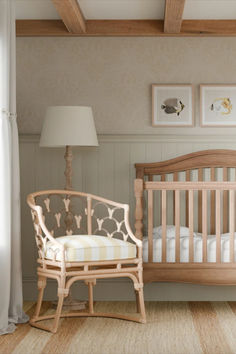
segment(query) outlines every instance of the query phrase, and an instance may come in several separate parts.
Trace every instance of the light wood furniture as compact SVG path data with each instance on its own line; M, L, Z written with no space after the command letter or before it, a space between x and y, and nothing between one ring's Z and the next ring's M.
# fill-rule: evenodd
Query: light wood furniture
M154 163L135 163L136 171L135 189L136 205L135 221L136 235L139 239L143 238L144 215L147 215L148 231L148 262L144 263L144 282L159 281L169 281L206 284L236 285L236 267L234 247L235 237L235 198L236 184L235 180L236 158L236 151L230 150L207 150L189 154L165 161ZM180 262L180 214L185 213L185 226L189 227L189 262ZM159 219L162 226L162 241L161 248L162 257L161 262L153 262L153 232L154 218L159 211ZM170 218L170 211L173 210L173 216L172 220L175 227L175 262L171 263L166 261L167 222ZM202 263L194 262L194 231L202 233ZM207 256L207 244L208 234L215 234L216 246L216 262L209 262ZM229 231L229 262L222 262L221 251L221 234ZM222 173L221 181L216 181L216 173L220 169ZM234 172L234 181L228 179L230 172ZM159 204L155 203L155 194L158 194ZM167 181L167 175L172 174L172 181ZM204 176L208 173L209 180L204 182ZM185 175L185 181L180 181L179 177ZM195 172L195 181L191 181L191 177ZM148 202L144 204L144 195Z
M30 325L55 333L57 330L60 317L89 316L111 317L145 323L145 311L143 293L142 266L142 242L135 237L132 232L129 223L129 205L118 203L94 195L72 191L58 190L49 190L30 194L27 198L27 202L31 209L35 233L39 256L38 260L39 266L37 270L38 276L38 286L39 292L37 305L34 316L30 321ZM122 238L126 245L133 243L136 256L132 258L126 258L119 256L112 260L86 261L67 261L67 248L59 242L56 236L73 235L102 235L111 238ZM137 303L138 316L107 313L96 313L93 309L93 287L96 283L96 279L118 278L121 277L127 277L131 279L134 285ZM88 285L89 293L89 309L85 312L61 313L63 304L64 298L68 296L71 285L77 280L82 280ZM47 278L55 279L58 284L58 303L55 315L40 316L40 310ZM51 319L54 319L51 327L46 326L38 322ZM65 223L67 219L68 210L72 219L68 229ZM48 250L53 253L53 258L48 256Z

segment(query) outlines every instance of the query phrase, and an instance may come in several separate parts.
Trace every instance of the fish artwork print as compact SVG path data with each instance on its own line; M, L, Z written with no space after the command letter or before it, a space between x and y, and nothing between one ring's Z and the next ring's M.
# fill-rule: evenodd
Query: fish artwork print
M167 114L175 114L179 117L181 112L182 112L185 107L185 106L180 99L176 98L169 98L165 100L161 106L161 109Z
M222 97L224 98L216 98L211 105L210 108L211 111L216 113L219 114L224 115L228 115L231 113L232 109L232 104L230 98L226 98Z

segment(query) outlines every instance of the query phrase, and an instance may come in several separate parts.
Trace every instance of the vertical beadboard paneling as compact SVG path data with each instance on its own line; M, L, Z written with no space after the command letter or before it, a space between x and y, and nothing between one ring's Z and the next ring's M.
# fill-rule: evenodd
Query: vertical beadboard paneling
M100 143L98 156L99 161L98 168L98 193L99 195L109 199L113 199L114 195L114 144L112 143Z
M116 201L125 203L129 204L129 200L130 186L129 182L130 178L130 145L127 143L122 144L118 143L114 143L114 159L113 157L114 164L114 198Z
M53 157L52 157L54 152L55 154L55 149L47 148L40 148L37 143L36 145L35 143L35 171L36 175L35 180L36 186L35 184L36 190L45 190L53 188L57 188L56 184L52 177L53 176L52 165ZM62 153L63 155L63 151L61 148Z
M83 184L83 191L88 192L94 194L98 194L99 168L99 148L95 147L90 147L86 148L83 148L82 155L83 162L82 165L83 170L80 172L82 172Z
M36 190L35 181L35 143L21 143L19 151L20 155L20 167L21 189L21 228L22 250L22 258L23 262L22 267L24 277L32 277L36 272L35 262L36 256L36 252L34 234L31 215L30 210L26 202L27 195L32 192ZM31 250L29 253L29 249Z

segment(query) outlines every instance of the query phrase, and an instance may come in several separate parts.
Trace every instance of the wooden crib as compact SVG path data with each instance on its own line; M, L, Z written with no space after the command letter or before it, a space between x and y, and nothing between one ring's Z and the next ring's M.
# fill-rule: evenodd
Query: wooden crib
M235 206L236 176L236 151L230 150L208 150L189 154L165 161L154 163L135 163L136 172L135 189L136 206L135 213L136 223L135 221L136 237L146 240L148 256L144 263L144 282L161 281L168 281L207 284L236 285L236 254L235 221L236 211ZM168 237L169 224L173 224L175 227L174 240ZM162 237L156 238L153 230L154 226L158 227ZM168 262L169 252L174 252L174 260ZM181 234L184 225L188 235L183 238ZM183 243L189 247L182 248ZM181 259L183 253L186 260ZM174 247L169 248L174 241Z

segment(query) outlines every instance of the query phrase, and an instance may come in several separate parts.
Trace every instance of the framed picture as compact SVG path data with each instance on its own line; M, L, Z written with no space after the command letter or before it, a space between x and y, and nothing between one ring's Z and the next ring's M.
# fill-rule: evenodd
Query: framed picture
M236 126L236 84L230 85L224 84L226 85L200 85L200 108L201 122L201 126L206 127L225 127Z
M152 87L152 125L156 127L184 127L193 126L194 122L193 115L193 86L188 84L177 85L153 84Z

